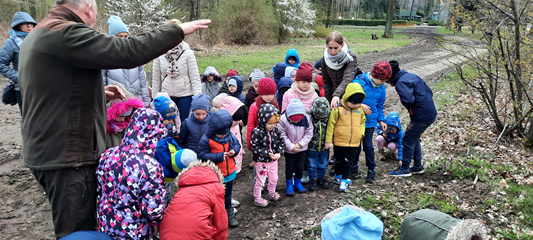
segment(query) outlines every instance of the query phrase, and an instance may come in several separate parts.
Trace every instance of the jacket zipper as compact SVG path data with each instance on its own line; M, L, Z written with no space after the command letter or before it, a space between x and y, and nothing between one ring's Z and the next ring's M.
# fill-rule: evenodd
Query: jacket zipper
M272 150L272 139L269 131L267 129L267 133L269 137L269 148L271 153L274 154L274 152ZM273 161L271 160L273 159L269 159L269 162Z
M321 148L321 142L322 132L321 121L319 118L319 130L320 128L319 132L320 136L319 134L319 147L318 149L320 152Z
M353 125L350 129L351 131L350 138L348 146L349 148L351 145L352 138L353 132ZM352 125L353 123L353 113L352 111L354 110L350 109L351 123Z
M227 170L226 174L227 174L226 176L230 175L229 174L229 168L228 164L229 166L227 159L229 157L225 156L223 161L226 161L226 170ZM226 152L225 148L225 144L222 144L223 148L223 153Z

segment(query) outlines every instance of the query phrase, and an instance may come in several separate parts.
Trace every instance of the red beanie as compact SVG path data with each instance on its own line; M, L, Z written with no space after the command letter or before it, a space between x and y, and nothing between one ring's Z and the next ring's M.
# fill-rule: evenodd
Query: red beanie
M387 81L391 78L392 74L392 69L390 63L386 61L378 61L373 67L371 72L371 76L374 78L381 80Z
M303 81L312 82L313 77L312 73L313 67L308 63L303 63L301 64L300 64L296 73L296 76L295 81Z
M237 70L232 69L228 70L228 71L226 75L226 79L227 78L234 76L239 75Z
M263 78L259 81L258 88L258 94L261 95L268 95L275 94L277 89L276 84L274 80L270 78Z

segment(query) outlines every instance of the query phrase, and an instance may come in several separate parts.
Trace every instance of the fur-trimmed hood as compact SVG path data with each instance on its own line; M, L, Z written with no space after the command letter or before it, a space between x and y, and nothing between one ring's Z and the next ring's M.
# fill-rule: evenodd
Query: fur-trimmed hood
M469 240L475 236L479 236L482 240L488 239L488 230L485 225L481 220L475 219L467 219L461 220L455 226L451 227L450 231L447 236L446 240Z
M222 174L218 168L212 161L207 162L197 161L192 163L185 169L179 173L175 180L175 184L178 188L182 187L198 185L215 182L220 182L225 187L224 182L224 178Z

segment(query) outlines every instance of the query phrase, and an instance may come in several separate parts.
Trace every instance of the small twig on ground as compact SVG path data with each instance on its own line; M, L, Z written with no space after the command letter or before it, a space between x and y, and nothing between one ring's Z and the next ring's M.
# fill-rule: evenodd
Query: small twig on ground
M478 176L476 173L475 179L471 188L474 189L476 184L478 180Z

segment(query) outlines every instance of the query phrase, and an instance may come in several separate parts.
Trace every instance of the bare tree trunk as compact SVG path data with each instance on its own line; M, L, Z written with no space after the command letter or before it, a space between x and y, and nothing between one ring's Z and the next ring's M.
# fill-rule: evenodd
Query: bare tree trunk
M350 15L350 16L354 16L352 12L352 4L353 0L349 0L350 2L349 3L349 7L348 11Z
M387 16L386 27L384 33L382 37L385 38L390 38L392 34L392 27L395 9L394 7L395 3L395 0L388 0L387 11Z
M190 21L192 21L196 20L196 19L195 12L196 14L195 7L196 5L194 0L190 0L190 18L189 16Z
M329 0L327 15L325 26L327 29L330 25L331 11L332 5L332 1L334 0Z
M410 12L409 19L410 22L412 19L412 13L414 8L414 4L415 0L412 0Z

